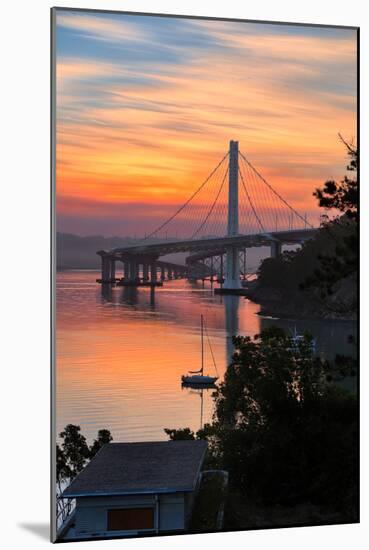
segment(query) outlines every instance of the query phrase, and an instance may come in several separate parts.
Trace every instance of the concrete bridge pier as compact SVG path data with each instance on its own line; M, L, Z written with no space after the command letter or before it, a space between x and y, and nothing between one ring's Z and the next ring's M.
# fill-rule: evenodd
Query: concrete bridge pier
M101 259L102 259L101 272L101 282L104 283L109 283L110 281L110 261L109 257L105 256L102 256Z
M164 281L165 279L165 267L163 266L161 266L160 271L161 275L160 276L161 281Z
M215 257L211 256L210 263L210 271L211 269L210 280L211 284L213 283L214 279L214 258Z
M229 247L226 253L226 275L224 284L223 288L225 289L236 290L241 288L240 276L239 263L239 254L237 248Z
M271 257L273 258L277 258L282 252L282 243L279 241L272 241L271 244Z
M115 281L116 275L116 263L114 259L111 259L110 262L110 278L112 282Z
M137 278L138 267L135 259L133 259L129 261L130 267L130 274L129 281L132 282L136 282Z
M146 282L149 280L149 266L146 260L145 262L144 260L143 265L143 281Z
M157 267L156 260L152 260L150 264L150 280L152 284L156 284L157 280Z

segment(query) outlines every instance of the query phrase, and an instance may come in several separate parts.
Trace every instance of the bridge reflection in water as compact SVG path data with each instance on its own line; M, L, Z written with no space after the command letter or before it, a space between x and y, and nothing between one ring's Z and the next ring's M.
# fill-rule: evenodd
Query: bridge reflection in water
M227 295L215 297L212 292L212 285L207 283L205 287L194 283L190 284L179 280L168 297L167 291L152 287L149 291L150 298L145 292L145 300L137 287L115 288L111 285L101 285L102 304L119 304L136 310L139 316L142 311L154 311L158 308L160 316L166 316L175 317L180 316L183 306L183 299L177 304L178 293L183 294L183 290L187 292L186 285L189 291L196 295L198 307L194 308L195 313L191 317L191 323L196 330L199 320L198 315L199 311L209 314L212 331L214 335L214 310L217 310L216 323L216 329L219 333L223 324L222 337L217 336L216 354L217 353L216 361L221 373L221 381L227 366L232 360L234 350L232 338L239 333L239 312L240 300L245 300L237 296ZM199 420L198 425L194 424L194 429L201 429L205 422L209 421L211 416L212 392L217 388L215 384L200 388L182 384L182 390L190 399L194 396L199 397ZM195 355L195 366L200 359L200 355L196 356L196 352L200 352L199 343L194 341ZM195 416L197 411L196 400L193 404ZM204 416L204 401L205 397L207 408ZM255 317L255 331L259 321ZM167 298L162 303L163 291ZM154 297L158 294L158 306ZM219 353L220 347L224 347L223 352ZM173 326L170 330L177 330ZM222 316L218 316L222 310ZM186 322L190 321L186 316ZM168 300L170 294L173 296Z
M162 428L190 427L197 430L199 426L199 397L181 389L181 374L200 367L200 346L199 325L201 312L205 317L221 381L230 357L231 327L237 327L238 334L252 336L268 323L278 324L288 330L302 332L307 328L311 329L317 341L318 352L328 357L335 353L351 353L353 348L347 342L348 335L355 333L355 323L331 321L304 322L267 320L258 317L259 306L242 297L213 295L210 282L196 283L182 279L174 280L160 288L155 288L155 305L151 303L151 288L129 288L106 285L96 288L97 271L65 271L57 274L57 400L57 433L61 432L67 423L78 424L91 444L98 430L105 427L111 430L116 441L163 440L167 438ZM203 395L204 423L211 419L213 403L210 390ZM212 362L207 353L205 369L212 371Z
M244 299L238 296L228 295L224 295L214 299L224 311L224 328L226 336L226 360L228 365L231 362L234 350L232 338L239 333L239 309L240 299ZM119 289L120 293L117 298L116 292L113 293L113 285L101 285L101 291L102 303L116 302L118 300L123 305L135 307L139 306L138 309L142 310L142 302L140 302L140 296L138 288L134 286L129 286ZM149 291L150 300L146 302L146 308L150 307L151 311L156 309L156 292L161 292L152 287ZM205 287L201 286L205 295L212 294L213 285L209 284ZM172 309L176 310L176 292L174 292L173 298ZM199 290L197 283L192 283L190 288ZM209 304L204 304L204 316ZM171 302L166 301L165 307L168 312L168 306Z

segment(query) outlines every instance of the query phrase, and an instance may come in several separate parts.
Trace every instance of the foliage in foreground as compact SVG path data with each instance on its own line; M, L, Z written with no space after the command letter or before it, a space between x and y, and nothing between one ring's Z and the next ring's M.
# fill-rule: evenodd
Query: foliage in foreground
M253 338L239 336L234 339L235 351L232 364L228 367L224 381L214 394L215 408L213 422L195 434L187 428L183 430L166 430L171 439L188 438L206 438L209 445L209 466L229 470L231 487L252 501L255 505L272 506L298 506L302 504L310 504L341 513L348 522L356 517L357 479L357 398L345 391L337 382L347 374L343 362L338 367L313 356L310 336L306 335L298 345L280 329L273 327Z
M343 213L349 218L357 222L358 218L358 182L356 176L359 158L358 149L353 143L348 143L339 133L339 138L345 146L349 161L346 167L347 173L339 183L334 180L327 180L322 189L319 188L315 190L314 195L319 201L319 206L328 209L334 209Z
M87 444L86 438L82 435L80 426L68 424L59 435L63 442L56 447L56 458L57 480L59 489L63 483L69 483L82 471L88 460L92 458L104 444L111 442L113 438L109 430L105 429L99 430L97 437L89 447Z

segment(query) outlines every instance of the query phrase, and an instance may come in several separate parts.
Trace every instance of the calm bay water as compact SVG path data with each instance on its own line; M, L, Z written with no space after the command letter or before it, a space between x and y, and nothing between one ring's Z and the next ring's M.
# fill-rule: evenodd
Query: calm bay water
M90 443L100 428L110 428L115 441L167 440L164 428L189 427L195 431L212 417L211 390L200 391L181 388L181 375L200 368L200 315L204 314L220 378L222 379L232 349L231 334L253 335L269 324L277 324L288 330L301 332L308 328L317 340L318 353L329 358L338 353L354 353L353 346L347 342L348 335L355 333L356 327L354 322L322 321L279 321L259 318L259 306L241 297L213 295L210 287L181 280L167 282L153 293L147 288L138 289L117 287L103 290L95 281L100 274L94 271L71 271L57 273L57 428L58 434L67 423L79 424ZM206 346L205 355L205 373L214 375L210 352Z

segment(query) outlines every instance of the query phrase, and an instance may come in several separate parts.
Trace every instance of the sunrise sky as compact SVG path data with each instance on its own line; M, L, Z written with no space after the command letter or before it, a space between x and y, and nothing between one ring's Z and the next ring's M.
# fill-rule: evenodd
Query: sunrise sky
M238 140L242 151L267 180L298 210L316 219L319 213L312 192L326 180L342 177L346 161L344 148L337 135L339 131L347 140L356 139L356 30L138 16L58 10L56 18L57 98L57 230L82 235L143 235L154 228L184 202L225 154L230 139Z

